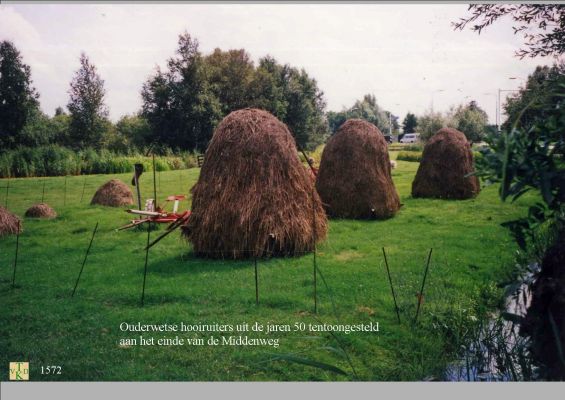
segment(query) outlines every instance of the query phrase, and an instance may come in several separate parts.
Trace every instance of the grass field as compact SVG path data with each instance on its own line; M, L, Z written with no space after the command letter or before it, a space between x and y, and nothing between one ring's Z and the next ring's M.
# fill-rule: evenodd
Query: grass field
M141 230L115 231L129 220L125 211L88 205L96 188L114 175L68 177L65 190L65 177L10 180L8 208L21 216L29 206L40 201L45 181L45 200L59 212L59 218L50 221L25 219L16 276L16 287L11 289L15 236L0 238L0 380L6 380L9 361L30 361L31 380L345 380L418 380L431 376L439 377L453 355L451 351L452 336L480 308L494 308L502 293L495 285L505 279L511 268L516 246L501 222L524 215L531 198L525 197L513 205L499 202L496 187L486 188L476 200L458 201L411 199L410 188L418 163L399 161L393 175L404 206L395 218L385 221L330 221L328 240L318 248L317 262L328 287L318 277L318 315L313 314L313 255L290 259L259 260L260 305L256 306L253 262L246 261L211 261L193 257L189 246L175 232L150 251L144 308L140 306L147 233ZM286 324L379 322L379 333L337 334L298 332L273 333L269 336L280 339L280 347L194 346L119 346L119 338L135 338L139 334L119 332L119 324L138 323L261 323ZM198 177L198 169L163 172L157 176L159 199L170 194L186 194ZM419 323L412 324L428 249L434 249ZM386 247L402 319L398 324L380 248ZM340 368L347 376L275 357L292 354ZM95 223L101 224L74 299L70 297ZM143 197L152 197L151 174L142 176ZM62 365L61 375L41 375L41 366ZM5 188L0 189L0 204L4 205ZM190 333L181 335L192 338L209 336ZM116 177L129 182L130 173ZM249 337L266 337L251 332ZM85 194L80 202L85 181Z

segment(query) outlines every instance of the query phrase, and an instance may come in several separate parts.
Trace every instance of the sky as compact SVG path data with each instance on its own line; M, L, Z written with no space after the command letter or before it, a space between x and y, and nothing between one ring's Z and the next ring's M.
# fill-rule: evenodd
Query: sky
M433 107L434 111L446 111L451 106L475 100L488 113L491 123L495 122L498 89L513 90L518 88L537 65L554 63L550 58L520 59L514 53L522 45L522 37L513 34L511 21L505 18L479 34L467 30L455 32L451 23L469 14L466 4L173 4L20 4L3 2L0 6L0 40L11 40L20 51L26 64L31 66L33 83L39 93L42 110L52 116L56 107L67 105L69 84L78 67L81 51L87 54L105 82L106 100L112 120L137 112L141 105L140 91L143 83L175 53L179 33L186 31L199 40L201 50L205 55L217 47L223 50L244 48L255 62L266 55L274 56L279 62L305 69L324 93L328 110L338 111L350 107L366 93L374 94L381 106L403 119L407 112L421 114Z

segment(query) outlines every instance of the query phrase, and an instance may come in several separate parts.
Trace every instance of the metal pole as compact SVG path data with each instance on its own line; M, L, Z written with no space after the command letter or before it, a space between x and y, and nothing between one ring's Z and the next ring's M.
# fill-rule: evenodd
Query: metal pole
M382 250L384 258L387 273L389 282L391 289L392 294L396 312L398 320L398 323L401 323L398 305L397 304L395 293L391 277L388 263L384 247L382 247Z
M88 248L87 248L83 262L73 290L71 297L74 297L74 295L78 286L79 281L85 266L93 241L98 228L98 222L97 222L93 231L91 239Z
M418 318L421 305L423 298L424 288L429 268L430 261L432 253L433 248L430 248L430 251L428 257L424 275L420 292L418 294L418 300L417 309L414 321L414 325L416 323Z
M15 288L15 282L17 263L18 259L19 245L19 239L21 228L21 222L18 221L18 227L16 239L16 243L15 254L13 270L12 289Z

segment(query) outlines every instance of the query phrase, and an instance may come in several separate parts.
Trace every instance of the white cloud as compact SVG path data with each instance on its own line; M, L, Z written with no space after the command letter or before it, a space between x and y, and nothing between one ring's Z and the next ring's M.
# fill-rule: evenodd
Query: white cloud
M485 94L494 93L500 88L516 88L518 83L507 79L511 76L525 77L537 65L551 60L520 60L513 56L522 38L514 36L508 21L495 24L480 35L467 31L454 31L451 23L467 13L465 5L299 4L114 4L110 5L23 4L0 6L0 39L8 38L14 41L31 68L43 109L51 114L57 106L66 104L68 83L77 67L80 51L87 52L106 82L108 104L113 119L140 109L140 87L157 65L161 65L174 53L178 34L186 30L199 39L204 53L216 48L245 48L255 61L269 53L280 61L304 68L315 78L326 95L329 109L337 110L349 105L366 93L375 93L380 104L402 117L408 111L419 113L430 107L433 96L434 109L445 109L453 104L476 99L487 111L494 122L496 96Z

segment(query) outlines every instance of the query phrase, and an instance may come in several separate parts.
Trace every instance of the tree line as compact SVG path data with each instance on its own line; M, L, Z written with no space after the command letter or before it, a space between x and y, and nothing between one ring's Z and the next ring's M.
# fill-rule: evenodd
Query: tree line
M33 86L30 67L24 63L20 54L12 42L6 41L0 42L0 144L3 150L22 146L39 146L54 143L77 150L87 148L112 150L121 153L154 145L159 149L204 152L216 126L223 117L235 110L247 107L257 107L267 110L288 125L296 140L302 147L313 148L324 141L329 133L324 111L326 105L323 94L316 81L303 70L277 62L272 56L264 56L256 66L244 49L224 51L217 49L206 55L200 53L198 40L183 32L179 37L176 53L168 59L164 68L158 67L141 88L142 107L136 114L123 116L115 125L109 120L104 81L87 55L80 54L80 67L75 73L70 84L67 112L59 106L52 118L40 111L37 91Z
M69 86L69 99L65 109L58 107L52 117L42 112L39 106L39 94L33 86L30 67L26 65L14 44L8 41L0 41L0 146L3 151L20 147L33 147L56 144L77 151L85 149L108 150L120 154L140 153L152 145L159 153L204 152L219 121L232 111L246 107L258 107L268 111L287 124L301 148L312 149L323 142L348 118L362 118L374 124L385 134L401 135L405 133L419 132L425 141L441 127L450 126L462 130L472 142L480 142L493 127L488 125L487 114L474 101L454 107L445 113L428 111L419 116L408 112L401 125L398 116L380 106L374 94L367 94L348 108L338 112L325 112L326 104L323 93L315 80L304 70L280 63L271 56L265 56L255 64L244 49L224 51L218 48L209 54L200 52L198 40L185 32L179 36L176 52L145 81L140 90L142 105L136 114L122 116L115 124L109 120L104 81L87 55L81 53L79 69L74 73ZM535 90L528 88L510 99L505 106L510 121ZM563 73L559 68L539 67L527 84L532 85ZM542 84L538 83L535 93L544 91Z

